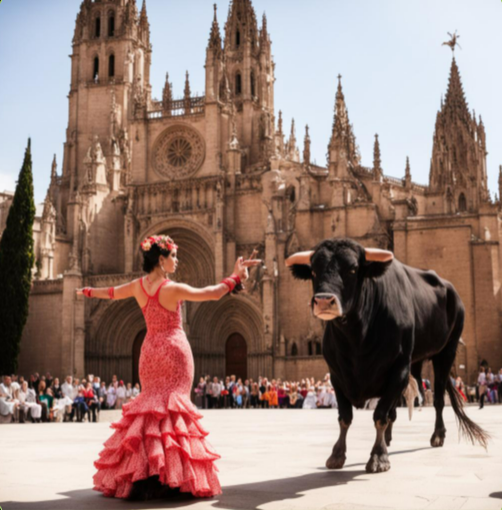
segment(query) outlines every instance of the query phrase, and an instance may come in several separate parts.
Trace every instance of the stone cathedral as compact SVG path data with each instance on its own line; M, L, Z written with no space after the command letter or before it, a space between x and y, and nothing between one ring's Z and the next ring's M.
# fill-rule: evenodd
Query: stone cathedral
M37 260L28 321L22 343L19 373L52 371L56 375L95 373L108 382L113 374L133 383L138 379L138 357L146 329L142 313L135 301L87 300L74 294L77 287L119 285L141 275L140 241L148 235L168 233L179 246L179 273L173 277L195 286L211 285L231 273L237 255L247 256L257 247L266 267L253 269L245 294L226 296L218 302L184 303L184 325L194 353L196 378L203 374L295 378L325 375L327 368L321 354L322 323L312 318L308 305L312 285L292 279L283 260L295 250L308 249L324 238L349 236L364 245L392 249L399 261L432 270L454 283L466 306L466 323L455 366L456 372L471 382L481 361L497 369L502 366L501 310L502 228L500 202L490 197L487 184L485 128L481 119L468 109L456 60L452 60L447 90L436 117L428 186L413 183L409 161L403 162L403 179L388 177L381 166L379 142L376 134L372 167L363 166L340 81L334 84L335 105L332 133L326 133L327 165L321 167L311 161L308 125L298 139L294 123L287 130L274 106L274 66L271 40L265 15L259 27L251 0L231 0L223 38L215 11L206 51L204 96L193 96L187 72L183 99L174 99L167 73L161 101L153 98L150 77L152 49L146 4L139 9L135 0L84 0L78 13L72 45L68 124L61 171L54 160L48 193L35 222ZM11 196L0 194L0 231L4 226Z

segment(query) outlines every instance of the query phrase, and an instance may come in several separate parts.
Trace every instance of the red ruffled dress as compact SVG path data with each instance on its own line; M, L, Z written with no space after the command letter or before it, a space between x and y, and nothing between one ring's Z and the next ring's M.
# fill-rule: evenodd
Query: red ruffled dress
M139 364L139 374L142 390L136 398L123 406L123 413L120 420L111 424L115 431L105 443L98 460L93 463L98 470L93 478L94 489L109 497L128 498L134 482L158 475L161 484L174 488L179 487L181 492L190 492L197 497L210 497L221 493L221 488L217 475L217 468L213 462L221 457L214 452L205 438L208 434L198 422L202 416L189 399L193 381L194 369L193 357L189 343L182 327L181 302L177 302L177 312L171 312L159 304L158 297L160 288L170 281L165 279L153 297L147 294L140 279L141 287L149 299L143 310L148 331L141 349Z

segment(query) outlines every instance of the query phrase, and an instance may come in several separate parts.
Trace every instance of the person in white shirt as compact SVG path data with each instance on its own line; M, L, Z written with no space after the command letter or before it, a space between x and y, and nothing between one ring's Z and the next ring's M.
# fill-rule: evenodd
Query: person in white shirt
M479 398L480 404L479 409L482 409L484 406L484 401L487 389L487 385L485 369L484 367L480 367L480 371L478 377L478 386Z
M140 393L140 384L138 383L136 383L132 391L132 396L133 398L137 397Z
M116 409L122 409L122 406L125 401L126 397L126 388L123 381L121 379L116 390L116 398L117 396L116 405Z
M36 422L40 423L41 420L42 406L36 402L36 394L34 389L28 387L28 382L24 381L19 391L18 396L21 407L27 416L29 410L32 422Z
M117 392L116 392L118 384L117 382L112 382L109 386L107 391L107 395L106 404L108 409L114 409L117 398Z
M74 412L73 411L73 402L75 397L77 393L73 384L73 379L71 375L67 375L65 382L61 386L62 398L58 400L58 405L65 408L65 412L64 421L70 420L73 421Z
M11 385L11 376L5 375L3 377L3 381L0 385L0 414L7 416L11 415L16 421L24 422L24 413L21 411L20 413L20 403L18 399L14 398L13 391Z
M131 383L127 383L126 390L126 403L132 400L132 385Z
M317 398L315 393L315 389L312 385L312 387L310 387L306 396L303 403L303 409L316 409L317 407Z

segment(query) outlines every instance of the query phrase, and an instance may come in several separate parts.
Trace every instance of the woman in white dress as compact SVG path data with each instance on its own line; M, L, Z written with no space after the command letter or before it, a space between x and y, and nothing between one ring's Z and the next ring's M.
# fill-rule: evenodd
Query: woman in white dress
M315 387L310 387L306 396L303 403L303 409L316 409L317 407L317 397L315 391Z
M116 409L122 409L122 405L124 404L126 397L126 388L123 381L121 379L116 390L116 394L117 398L116 403Z
M114 383L110 383L110 384L107 391L107 395L106 404L108 409L114 409L117 398L116 387L117 383L116 382Z

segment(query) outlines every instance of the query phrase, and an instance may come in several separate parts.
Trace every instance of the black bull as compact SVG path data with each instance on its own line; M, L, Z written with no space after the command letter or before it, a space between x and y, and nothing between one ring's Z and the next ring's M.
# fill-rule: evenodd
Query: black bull
M333 239L321 242L314 250L293 255L285 261L296 278L313 281L312 310L315 316L327 321L323 341L323 354L328 364L339 407L340 435L325 465L330 469L342 468L346 459L346 436L353 417L353 406L360 409L369 398L380 398L374 413L376 440L366 467L367 472L387 471L390 467L387 450L392 438L392 427L396 417L396 408L412 374L422 391L421 370L423 361L431 358L434 370L434 405L436 412L435 428L430 441L433 447L443 446L446 431L442 416L445 390L448 392L461 432L472 441L477 441L486 447L487 433L468 418L463 410L461 397L451 383L450 374L463 327L465 313L463 304L453 285L432 271L425 271L410 267L394 259L392 252L365 248L350 239Z

